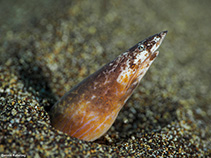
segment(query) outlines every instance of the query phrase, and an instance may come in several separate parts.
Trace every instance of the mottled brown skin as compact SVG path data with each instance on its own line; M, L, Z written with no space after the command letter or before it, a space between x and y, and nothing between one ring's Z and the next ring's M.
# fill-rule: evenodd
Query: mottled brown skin
M115 81L116 80L117 76L113 75L111 75L110 80L114 81L106 84L104 84L106 85L100 84L105 82L105 74L101 73L109 67L107 64L106 66L101 69L83 81L64 96L59 102L52 110L53 115L52 119L52 123L56 128L62 130L64 132L79 138L83 139L83 137L79 137L85 130L86 129L82 130L76 134L72 134L76 131L69 128L73 129L77 129L79 125L80 127L84 124L79 122L80 119L83 118L83 114L75 115L75 116L71 118L71 113L77 113L78 107L76 106L80 106L76 103L80 100L82 101L81 104L92 97L93 95L96 96L92 101L92 102L85 107L81 107L81 110L85 110L87 114L91 111L94 111L96 116L98 116L100 120L110 115L110 119L107 120L107 124L113 124L114 121L117 115L119 110L121 109L124 104L123 101L124 103L125 98L121 96L117 96L113 95L115 90L115 88L120 89L122 89L121 85L116 82ZM103 90L108 88L106 87L112 87L114 88L110 90L109 89L107 93ZM62 106L58 109L62 110L61 112L57 112L58 107L57 106ZM96 83L95 87L98 87L95 91L93 87L95 83ZM95 124L99 124L99 122L96 118ZM98 83L94 82L92 81L97 79ZM66 120L68 118L70 118L67 122ZM71 109L69 106L71 103ZM64 125L63 122L66 122ZM87 118L87 120L91 120L89 119ZM118 102L115 101L118 100ZM110 112L113 111L113 113ZM77 122L77 124L74 123ZM117 70L118 72L118 67ZM56 122L56 127L55 125Z
M73 88L62 97L53 107L50 112L52 125L56 128L74 137L85 140L90 141L95 140L104 134L111 126L115 120L119 112L125 103L139 83L151 64L154 60L158 54L157 49L159 47L167 32L165 31L150 37L140 42L121 55L111 62L107 64L97 71L85 79L80 83ZM139 54L143 53L143 55Z

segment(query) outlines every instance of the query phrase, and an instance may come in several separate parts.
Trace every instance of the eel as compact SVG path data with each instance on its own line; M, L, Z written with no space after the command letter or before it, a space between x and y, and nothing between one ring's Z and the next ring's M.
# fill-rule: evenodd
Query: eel
M97 71L86 78L81 82L74 87L68 92L51 108L50 113L50 117L52 126L57 129L73 137L87 141L93 141L97 139L107 132L111 126L114 122L119 112L128 99L132 94L134 90L138 85L140 81L147 71L159 53L157 50L161 44L167 33L167 31L163 31L159 33L149 37L138 43L117 57L117 58L105 65Z

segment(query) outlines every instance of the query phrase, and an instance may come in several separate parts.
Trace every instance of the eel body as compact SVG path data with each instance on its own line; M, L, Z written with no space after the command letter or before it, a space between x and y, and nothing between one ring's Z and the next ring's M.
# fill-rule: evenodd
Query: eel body
M51 109L50 114L52 126L59 130L64 132L71 136L84 140L89 141L93 141L105 134L111 126L115 120L118 114L121 109L133 92L138 85L140 81L147 71L152 63L160 52L157 51L168 31L164 31L149 37L138 43L120 55L115 59L107 64L97 71L86 78L81 82L64 95Z

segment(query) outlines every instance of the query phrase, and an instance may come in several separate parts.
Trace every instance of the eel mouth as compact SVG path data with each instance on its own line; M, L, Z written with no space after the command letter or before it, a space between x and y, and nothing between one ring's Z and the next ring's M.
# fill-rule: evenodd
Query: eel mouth
M148 56L144 61L137 65L136 66L136 72L132 75L131 76L125 88L125 91L130 95L135 88L136 88L140 81L143 77L155 59L158 55L159 53L158 49L162 43L162 42L167 34L167 31L164 31L150 37L147 39L145 40L149 42L154 44L150 47L152 48L148 50Z

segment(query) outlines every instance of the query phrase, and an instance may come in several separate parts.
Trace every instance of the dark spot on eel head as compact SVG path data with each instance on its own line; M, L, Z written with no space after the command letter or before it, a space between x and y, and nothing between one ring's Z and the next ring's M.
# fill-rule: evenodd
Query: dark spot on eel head
M153 59L154 61L154 59L157 55L157 53L153 53L150 57L151 62Z

